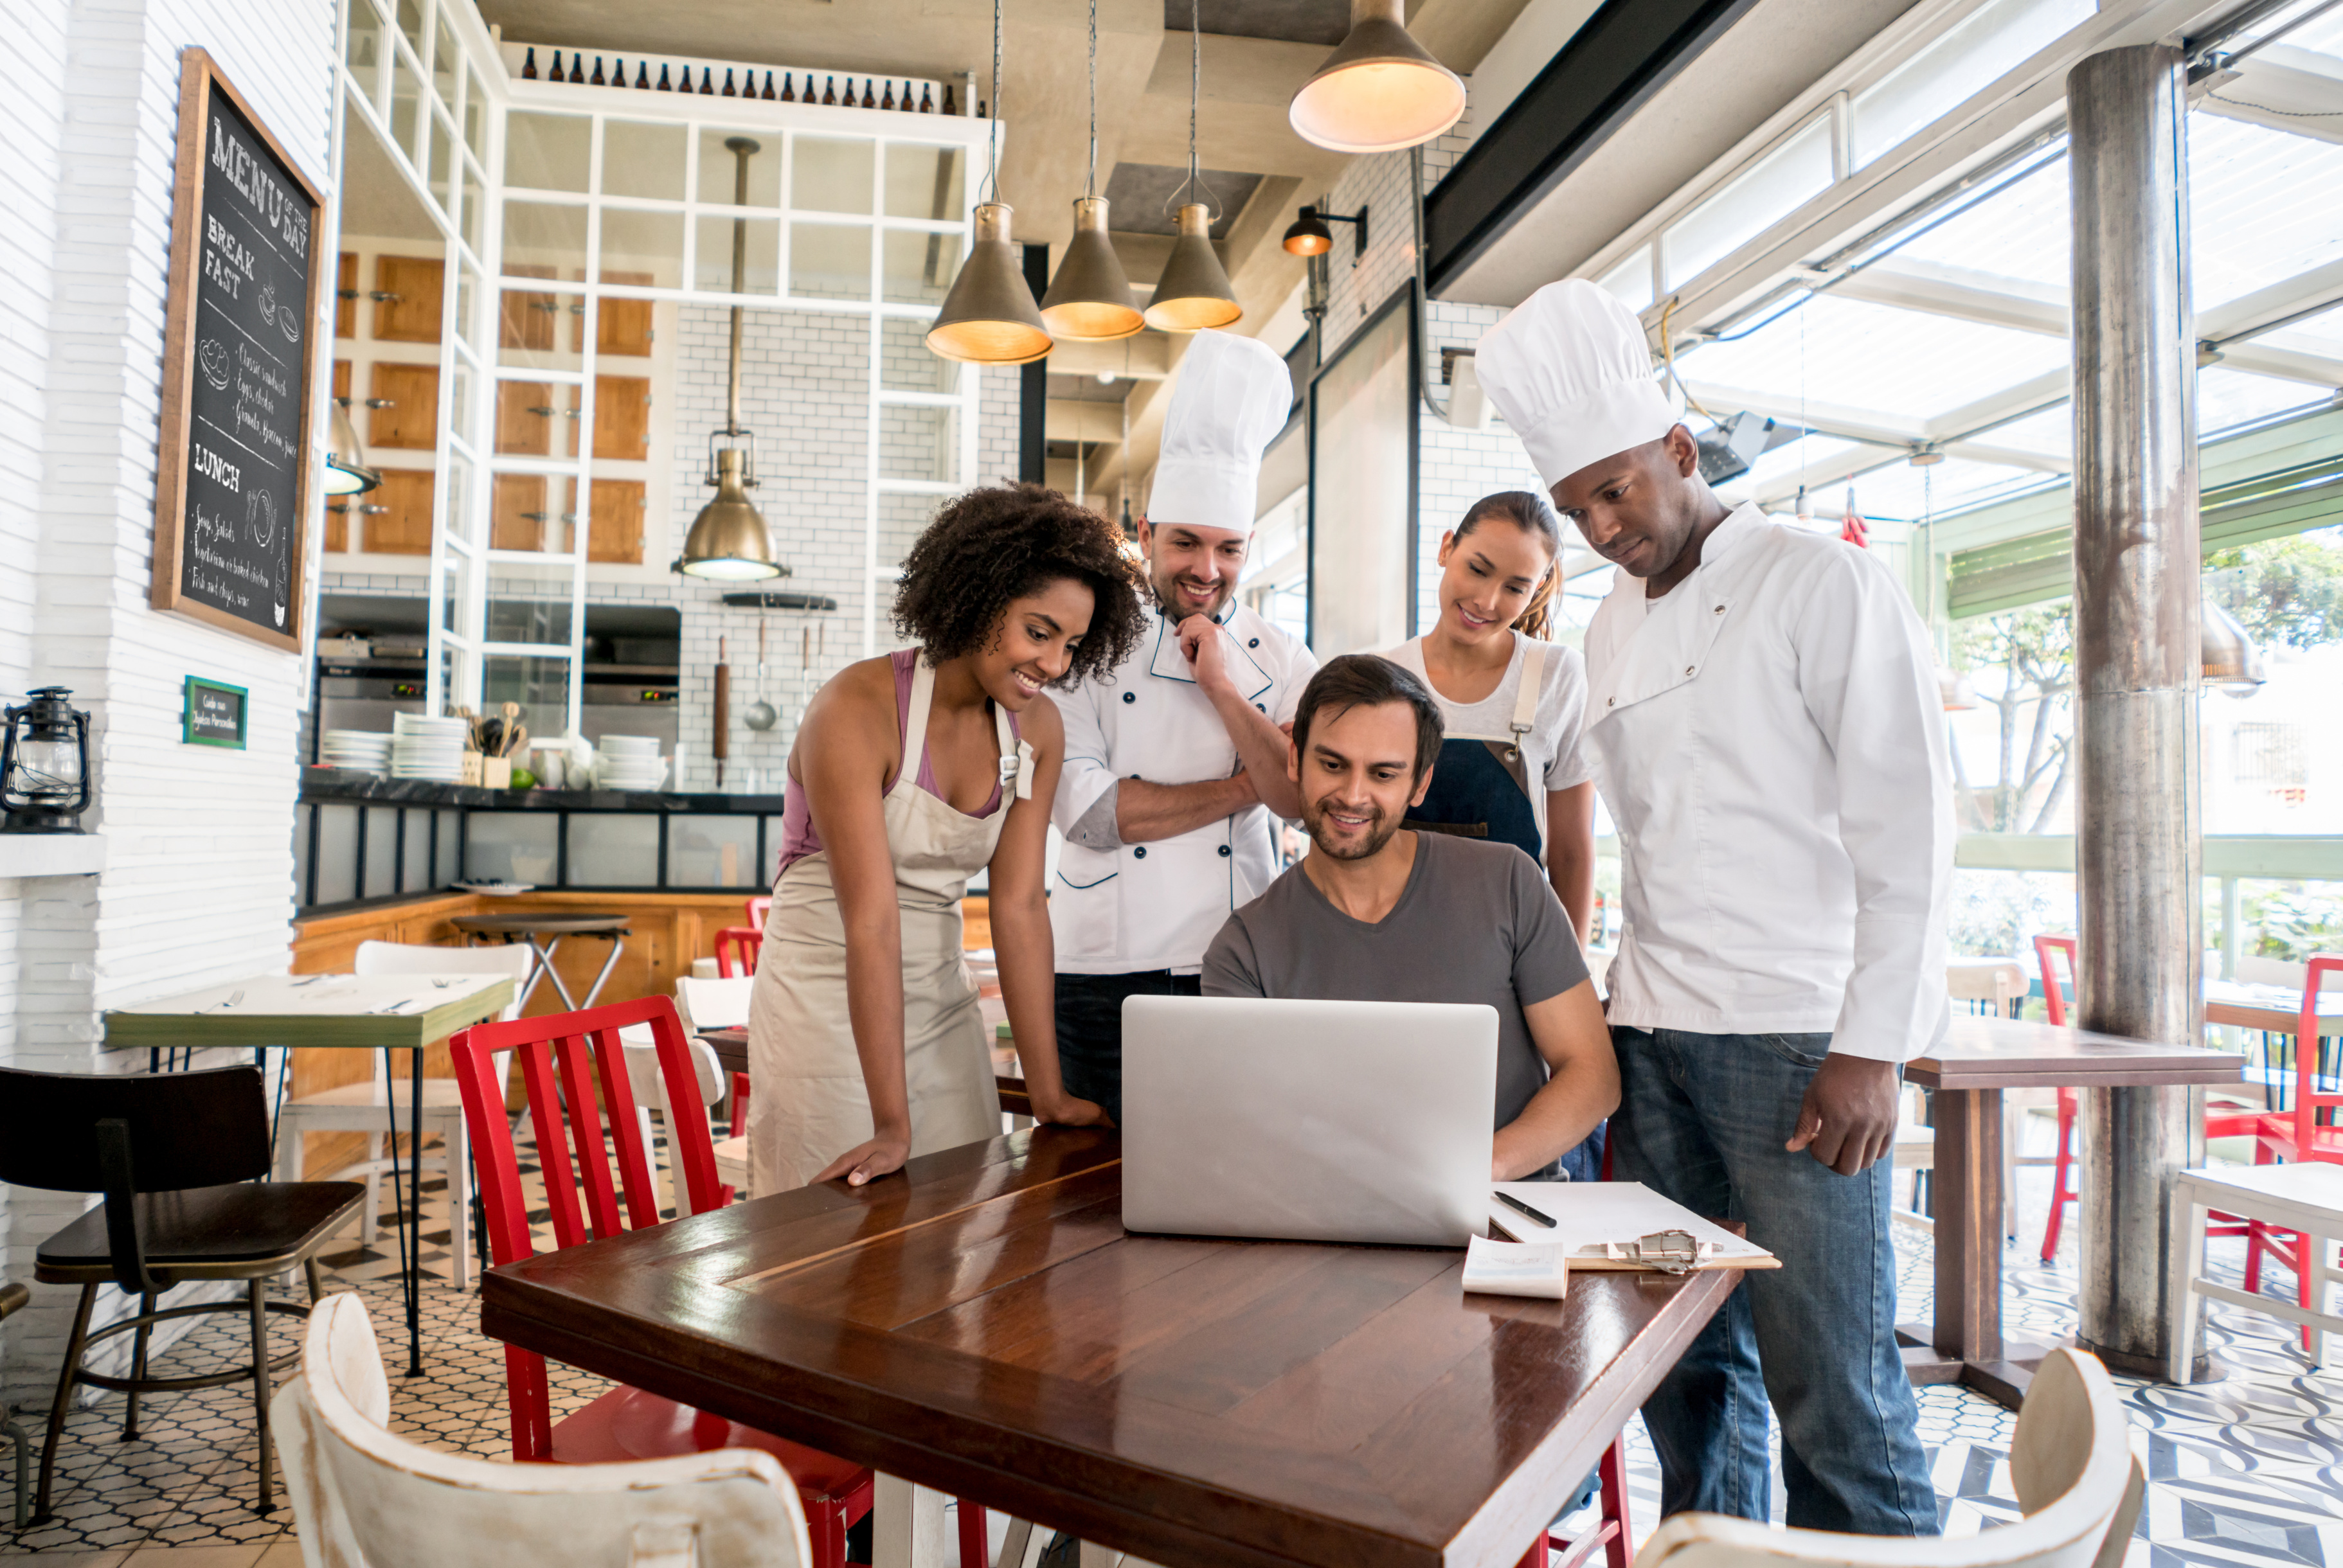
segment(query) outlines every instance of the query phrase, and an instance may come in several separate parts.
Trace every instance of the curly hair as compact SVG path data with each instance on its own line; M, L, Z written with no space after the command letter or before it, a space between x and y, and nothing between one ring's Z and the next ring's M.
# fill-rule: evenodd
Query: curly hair
M1062 578L1086 584L1093 593L1094 608L1089 630L1072 648L1069 671L1055 685L1063 689L1111 670L1133 650L1142 631L1144 574L1127 552L1120 528L1054 490L1031 483L979 487L948 502L906 555L891 613L900 635L921 646L930 660L939 661L975 652L994 638L1010 603Z

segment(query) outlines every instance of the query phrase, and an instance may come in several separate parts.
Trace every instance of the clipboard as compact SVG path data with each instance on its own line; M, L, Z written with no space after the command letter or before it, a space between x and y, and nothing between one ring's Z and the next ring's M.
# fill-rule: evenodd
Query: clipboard
M1555 1219L1551 1230L1491 1197L1492 1232L1509 1241L1561 1245L1572 1271L1652 1270L1659 1266L1638 1256L1636 1243L1660 1233L1680 1231L1690 1236L1694 1255L1689 1265L1693 1270L1779 1268L1780 1261L1768 1251L1699 1216L1637 1182L1502 1182L1497 1189Z

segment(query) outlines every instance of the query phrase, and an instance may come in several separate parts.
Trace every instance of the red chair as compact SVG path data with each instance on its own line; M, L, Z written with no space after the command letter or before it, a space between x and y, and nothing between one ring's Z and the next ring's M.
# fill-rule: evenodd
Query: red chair
M1516 1568L1576 1568L1600 1545L1606 1553L1606 1568L1629 1568L1633 1548L1629 1533L1623 1435L1605 1450L1598 1464L1601 1502L1597 1528L1572 1542L1548 1533L1526 1552Z
M512 1132L493 1061L497 1052L516 1053L526 1093L558 1249L662 1222L618 1031L626 1026L649 1024L671 1106L701 1104L697 1071L671 997L655 996L583 1010L478 1025L454 1035L450 1045L487 1218L491 1261L498 1267L535 1253ZM578 1463L647 1459L739 1447L758 1448L778 1458L799 1486L818 1568L843 1568L847 1530L872 1507L873 1473L867 1468L622 1384L555 1423L543 1357L508 1345L506 1355L515 1460ZM669 1126L674 1168L696 1213L717 1205L719 1189L709 1133L703 1118L679 1114ZM983 1510L961 1503L962 1568L985 1568Z
M714 953L720 977L728 979L754 975L762 936L761 930L743 926L719 929L715 935Z
M761 935L772 901L771 896L759 896L747 899L744 908L747 926Z
M2040 1255L2045 1265L2053 1261L2060 1235L2065 1206L2080 1196L2072 1180L2075 1153L2074 1127L2078 1106L2077 1091L2068 1087L2056 1090L2057 1147L2054 1164L2054 1189ZM2078 960L2077 939L2068 936L2037 935L2033 940L2040 970L2048 1022L2060 1028L2066 1024L2066 993L2052 960L2054 950L2065 954L2068 983L2072 983ZM2260 1222L2216 1214L2207 1236L2247 1238L2247 1290L2258 1290L2261 1258L2266 1248L2290 1259L2290 1251L2278 1249L2274 1233ZM2206 1137L2264 1137L2272 1113L2241 1110L2206 1116ZM2257 1143L2257 1163L2267 1163L2269 1158L2266 1143Z
M2343 974L2343 953L2315 953L2307 964L2295 1050L2295 1096L2292 1111L2258 1116L2258 1164L2275 1158L2288 1161L2314 1161L2343 1164L2343 1128L2331 1116L2343 1104L2343 1092L2321 1092L2317 1087L2320 1054L2317 1003L2326 974ZM2308 1239L2303 1233L2271 1230L2257 1222L2249 1247L2247 1290L2258 1291L2259 1254L2264 1250L2297 1272L2300 1305L2310 1306L2314 1292L2314 1271L2306 1267ZM2305 1349L2309 1348L2309 1327L2303 1328ZM2207 1235L2224 1234L2223 1231L2208 1228ZM2329 1113L2329 1121L2319 1120L2321 1111Z
M734 1071L730 1076L731 1102L728 1137L743 1137L748 1130L748 1118L751 1087L750 1075L745 1071Z

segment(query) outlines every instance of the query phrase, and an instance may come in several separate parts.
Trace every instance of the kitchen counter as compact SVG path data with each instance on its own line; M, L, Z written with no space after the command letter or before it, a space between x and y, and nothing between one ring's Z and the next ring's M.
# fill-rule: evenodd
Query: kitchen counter
M658 791L546 789L511 790L382 776L347 769L309 766L302 770L299 799L306 803L327 801L425 808L509 810L660 812L707 814L778 815L784 809L784 797L779 794L739 794Z

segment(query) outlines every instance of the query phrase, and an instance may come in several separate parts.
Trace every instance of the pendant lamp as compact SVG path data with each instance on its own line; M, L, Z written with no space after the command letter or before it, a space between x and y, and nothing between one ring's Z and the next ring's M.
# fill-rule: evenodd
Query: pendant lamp
M1049 354L1052 342L1023 276L1021 261L1011 240L1012 208L998 200L997 172L998 124L1002 112L1001 4L996 0L993 8L993 88L991 121L988 130L987 199L974 209L975 236L968 256L925 339L930 351L946 359L966 363L1016 365L1035 361Z
M1090 122L1089 162L1084 196L1075 200L1075 233L1041 305L1041 317L1052 337L1078 341L1114 340L1136 334L1146 325L1108 232L1109 202L1095 194L1097 151L1096 75L1097 35L1097 3L1091 0L1089 56Z
M1453 126L1466 107L1467 91L1463 81L1415 42L1403 26L1403 0L1352 0L1351 33L1291 100L1288 118L1295 132L1312 144L1344 153L1376 153L1401 150L1430 141Z
M756 482L753 471L753 438L741 421L742 308L735 305L730 313L727 426L710 436L710 470L705 481L719 492L696 516L673 569L686 575L725 581L757 580L788 575L788 569L775 560L769 527L746 493ZM746 206L749 157L761 148L754 139L734 136L724 144L736 156L736 206ZM746 229L744 220L735 218L732 292L745 292ZM747 437L749 444L716 445L719 437L733 444Z
M1146 326L1181 334L1226 326L1238 320L1243 313L1209 234L1212 217L1209 202L1191 201L1178 206L1176 217L1178 236L1145 315ZM1201 76L1200 0L1192 0L1192 60L1191 152L1188 179L1175 196L1205 193L1198 162L1196 124Z
M2201 680L2233 696L2250 695L2268 680L2261 656L2239 621L2207 597L2201 600L2200 627Z
M331 442L324 468L323 491L328 496L362 493L377 487L382 482L380 473L369 466L343 400L331 398Z

